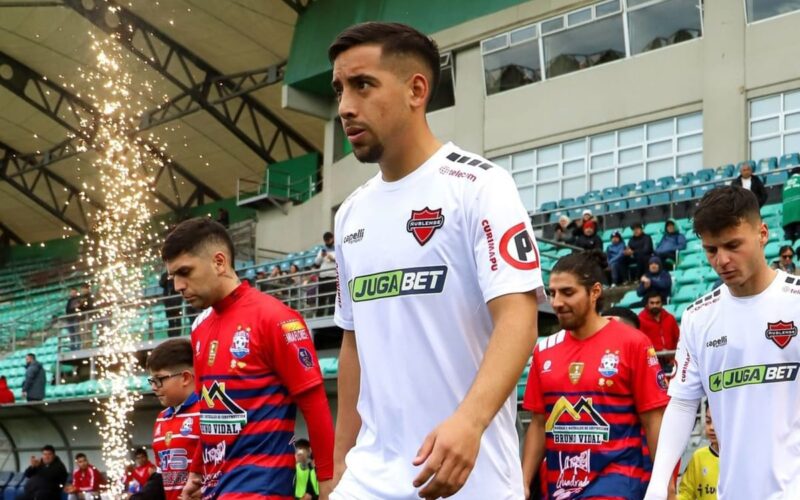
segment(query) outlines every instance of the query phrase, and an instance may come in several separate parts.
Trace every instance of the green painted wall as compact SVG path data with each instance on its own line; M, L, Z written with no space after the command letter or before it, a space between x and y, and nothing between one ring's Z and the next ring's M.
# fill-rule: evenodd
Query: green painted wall
M56 239L40 243L31 243L30 246L26 245L13 245L7 249L7 256L9 261L17 261L21 260L51 258L66 261L74 260L78 257L82 236L74 236L68 238Z
M423 32L430 34L503 9L526 2L530 0L317 0L299 17L296 26L284 81L292 87L324 96L332 96L330 81L331 66L327 58L327 48L339 32L350 25L366 21L389 21L409 24Z

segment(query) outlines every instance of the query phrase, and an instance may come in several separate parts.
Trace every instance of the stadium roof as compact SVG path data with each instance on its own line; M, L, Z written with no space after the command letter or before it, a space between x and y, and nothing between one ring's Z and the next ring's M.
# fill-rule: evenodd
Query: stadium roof
M89 90L80 75L94 64L91 33L98 38L128 27L123 42L129 59L136 86L148 80L153 86L152 110L141 126L168 144L166 152L173 161L170 174L159 177L157 190L162 211L204 201L235 196L237 177L261 177L267 164L323 149L323 120L281 108L281 82L298 15L307 3L299 0L159 0L118 3L119 13L110 16L103 0L0 0L0 229L26 242L45 240L87 229L80 210L89 210L72 194L83 189L81 185L97 183L92 167L96 152L73 153L84 129L76 125L80 117L91 119L96 111L85 96ZM91 201L99 205L101 198L90 192ZM164 102L179 97L166 106Z

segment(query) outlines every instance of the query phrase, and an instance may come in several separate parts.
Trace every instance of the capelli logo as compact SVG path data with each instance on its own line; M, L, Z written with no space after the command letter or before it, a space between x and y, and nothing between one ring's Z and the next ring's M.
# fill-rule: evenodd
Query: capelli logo
M726 346L727 344L727 336L723 336L719 338L711 340L710 341L706 343L706 347L710 348L714 348Z
M343 240L343 244L348 244L357 243L361 241L364 237L365 229L361 228L356 232L346 235Z

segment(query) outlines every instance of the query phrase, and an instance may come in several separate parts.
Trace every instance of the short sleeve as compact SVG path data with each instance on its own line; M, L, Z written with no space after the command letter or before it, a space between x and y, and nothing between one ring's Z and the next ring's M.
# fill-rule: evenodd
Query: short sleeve
M666 406L669 401L667 394L667 382L665 374L662 370L654 348L650 340L643 334L639 334L636 341L631 344L631 351L630 355L632 371L631 376L632 391L637 413L641 413Z
M309 330L301 316L293 310L286 308L278 314L272 314L264 330L265 340L267 345L264 351L270 365L278 375L282 383L292 395L299 394L319 384L323 381L317 356Z
M336 241L335 246L335 252L337 257L335 262L337 274L336 297L334 317L334 323L344 330L354 330L354 326L352 310L352 303L348 286L349 280L347 269L346 261L339 235L343 233L340 229L340 217L337 213L335 228Z
M670 381L669 396L689 400L701 399L705 393L702 383L702 380L695 355L692 349L691 342L692 337L691 326L692 322L691 317L691 312L687 311L683 316L680 334L675 358L677 369L677 375Z
M530 218L521 201L516 187L508 174L497 166L486 172L468 215L474 254L480 288L486 302L504 294L526 292L538 289L540 302L544 300L544 292L540 264L539 253L530 223Z
M539 369L536 358L536 347L534 351L524 393L522 407L534 413L541 414L545 414L545 407L539 377Z

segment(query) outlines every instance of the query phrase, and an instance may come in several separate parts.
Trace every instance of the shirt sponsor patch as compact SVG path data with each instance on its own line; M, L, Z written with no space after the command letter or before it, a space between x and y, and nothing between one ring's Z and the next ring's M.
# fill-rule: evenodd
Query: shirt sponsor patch
M496 253L495 248L495 242L492 229L490 224L488 220L484 219L481 223L484 232L486 236L488 249L488 258L491 271L498 271L498 265Z
M202 388L202 397L211 411L224 410L224 413L212 413L202 412L200 418L200 425L201 433L205 435L221 435L234 436L239 434L247 422L247 413L231 398L225 393L225 384L215 381L210 386Z
M593 445L599 445L610 440L610 425L592 405L592 399L581 396L576 404L572 405L566 397L562 396L555 404L545 424L545 432L551 434L555 443Z
M313 357L308 349L304 348L300 348L298 351L298 358L301 364L307 369L313 368L314 364Z
M301 321L296 319L282 322L280 326L284 334L284 338L287 343L292 343L310 339L310 337L307 330Z
M408 295L441 293L444 288L447 272L447 266L430 266L425 267L401 269L357 277L350 281L349 285L350 293L353 302L360 302Z
M524 222L520 222L506 231L501 238L499 245L499 251L501 256L508 264L517 269L522 270L532 270L539 267L539 260L538 253Z
M726 370L712 374L709 378L709 386L712 392L716 392L748 385L784 382L791 382L796 380L800 363L781 363L777 364L772 364L754 365Z

